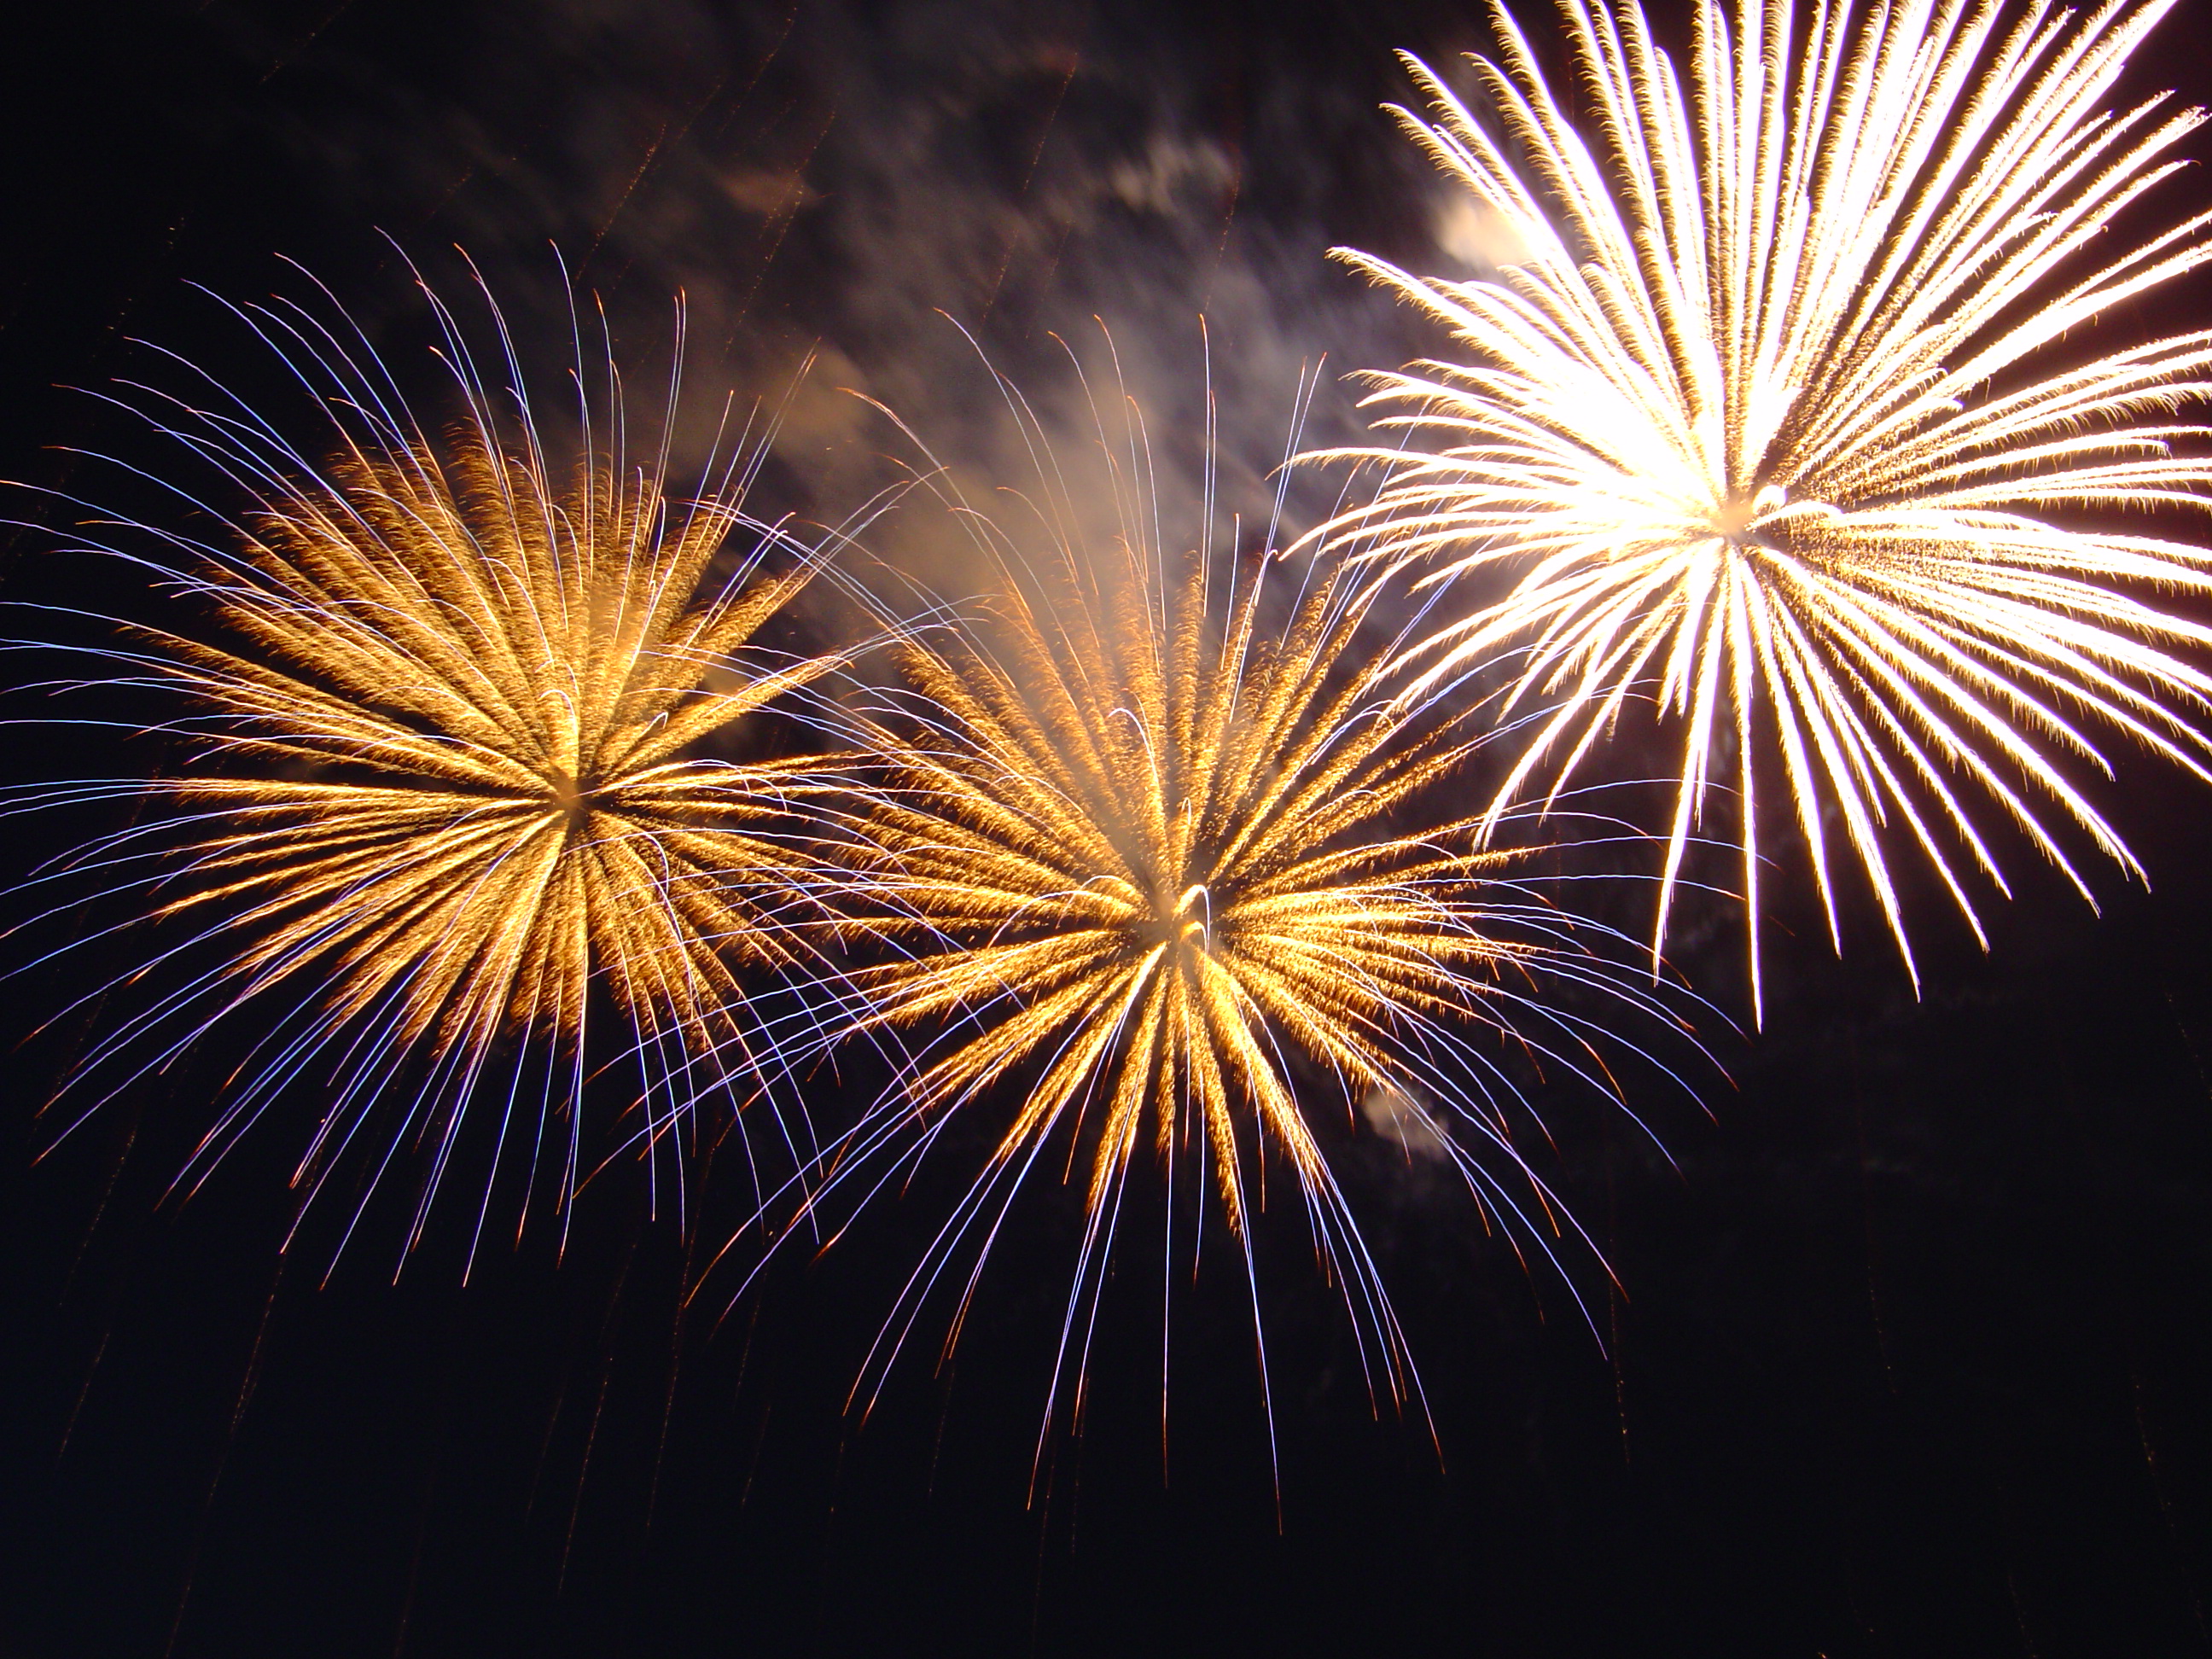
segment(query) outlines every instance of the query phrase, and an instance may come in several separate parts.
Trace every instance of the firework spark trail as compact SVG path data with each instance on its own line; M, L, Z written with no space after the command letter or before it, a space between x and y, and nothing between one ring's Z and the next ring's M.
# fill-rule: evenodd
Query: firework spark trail
M1037 465L1036 493L1021 500L1038 540L1006 531L937 480L999 581L987 616L911 634L900 647L907 686L853 714L862 766L848 822L846 939L872 948L830 988L854 1033L897 1035L913 1052L895 1086L827 1155L806 1215L850 1185L854 1212L918 1164L955 1118L1005 1113L996 1149L908 1279L854 1388L873 1399L934 1290L957 1282L949 1355L1013 1201L1040 1162L1086 1160L1085 1226L1038 1443L1039 1468L1061 1404L1079 1420L1099 1302L1133 1164L1149 1143L1170 1196L1162 1320L1176 1257L1178 1171L1206 1171L1250 1285L1262 1395L1268 1386L1250 1231L1268 1161L1280 1157L1294 1174L1322 1270L1345 1294L1374 1397L1419 1402L1419 1383L1388 1298L1300 1097L1318 1087L1347 1116L1378 1090L1401 1102L1464 1176L1486 1218L1548 1255L1589 1243L1514 1148L1521 1100L1501 1048L1615 1091L1598 1048L1619 1039L1555 998L1559 987L1595 992L1607 1014L1668 1018L1660 1003L1590 949L1604 930L1574 921L1512 879L1522 854L1473 848L1474 820L1414 828L1416 807L1476 744L1465 722L1401 715L1382 688L1386 659L1362 649L1374 589L1307 574L1273 622L1267 570L1280 558L1272 520L1257 563L1239 556L1240 523L1217 545L1210 420L1196 548L1177 559L1161 539L1150 445L1125 392L1091 435L1119 530L1103 551L1086 545L1066 473L1028 404L1000 380Z
M753 636L810 583L827 556L744 508L774 428L757 413L731 444L726 413L696 500L665 492L683 345L681 306L658 449L634 465L611 342L599 388L572 304L576 455L550 458L503 319L478 277L505 377L485 374L457 316L416 276L441 335L458 417L434 439L352 319L286 301L235 311L332 417L331 459L313 463L273 423L205 374L205 405L162 393L152 420L252 502L227 515L164 483L183 506L222 521L234 544L133 524L192 568L97 546L147 566L209 631L113 618L127 645L82 647L104 664L98 684L181 701L181 714L155 729L197 750L179 776L41 785L12 793L9 812L141 799L161 810L59 861L40 881L100 880L145 902L141 916L182 929L113 984L181 978L94 1043L61 1091L83 1115L222 1026L261 1024L182 1181L195 1182L295 1082L325 1088L321 1113L297 1170L304 1213L349 1152L374 1165L346 1232L404 1153L428 1151L410 1249L471 1124L490 1142L471 1259L509 1164L526 1166L518 1224L530 1215L549 1136L561 1135L555 1205L565 1217L586 1158L583 1097L595 983L636 1030L641 1142L657 1194L678 1130L707 1094L727 1090L732 1106L768 1092L776 1062L748 1029L746 972L789 967L803 951L780 908L805 890L805 822L790 810L818 784L818 757L727 762L694 755L700 743L811 686L845 659L762 649ZM737 568L717 585L709 571L731 550Z
M2167 3L2117 0L2082 19L2039 3L2002 28L1999 6L1912 0L1866 15L1820 5L1800 28L1784 0L1697 6L1687 93L1635 4L1559 0L1591 137L1546 82L1527 35L1501 11L1499 59L1473 59L1487 103L1472 106L1409 58L1431 114L1398 117L1485 217L1498 268L1467 282L1419 276L1349 249L1340 253L1452 329L1472 356L1374 377L1405 446L1360 453L1388 473L1378 501L1337 526L1391 571L1426 564L1425 584L1488 578L1470 611L1419 642L1427 692L1506 664L1503 709L1551 705L1488 805L1492 819L1534 782L1558 790L1638 695L1686 726L1653 944L1662 945L1686 843L1732 763L1756 1010L1758 862L1772 750L1838 949L1835 859L1856 862L1917 983L1888 841L1916 846L1985 946L1968 878L2009 893L1973 799L1979 795L2089 896L2060 834L2070 827L2135 876L2134 855L2069 775L2069 761L2111 775L2098 732L2122 733L2204 777L2212 747L2199 727L2212 679L2178 653L2212 640L2201 623L2148 602L2212 586L2204 550L2170 538L2056 522L2208 505L2205 428L2179 416L2207 394L2212 333L2198 330L2093 355L2063 349L2066 337L2212 259L2208 214L2110 252L2111 226L2184 162L2172 150L2203 118L2156 97L2115 115L2104 104Z

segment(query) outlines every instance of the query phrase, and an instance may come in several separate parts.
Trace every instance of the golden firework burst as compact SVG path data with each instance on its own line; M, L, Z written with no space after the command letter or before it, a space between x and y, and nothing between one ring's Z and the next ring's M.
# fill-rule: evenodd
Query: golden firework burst
M115 682L174 694L188 710L169 729L198 741L177 775L38 790L28 805L134 794L162 811L70 860L70 870L161 884L151 918L184 924L190 937L161 960L214 961L96 1044L64 1091L114 1090L248 1010L262 1027L195 1164L209 1167L282 1090L303 1080L323 1090L321 1111L297 1175L312 1196L350 1143L362 1142L379 1176L410 1146L429 1156L410 1244L466 1134L486 1160L479 1233L501 1167L520 1156L534 1176L549 1133L565 1132L556 1203L565 1206L587 1158L581 1113L588 1014L603 984L646 1071L641 1121L626 1138L657 1146L705 1091L762 1072L748 1045L743 969L788 962L791 939L773 914L801 866L787 805L817 763L800 758L714 759L696 748L842 660L762 650L755 635L807 585L819 562L743 507L760 443L719 444L696 500L669 494L667 437L645 465L617 454L625 416L611 351L597 405L577 375L577 452L553 459L519 376L495 392L450 312L426 286L457 393L458 416L441 436L427 434L366 341L283 306L242 313L322 396L338 428L331 459L312 467L252 410L217 398L170 430L251 493L227 546L195 544L194 568L167 584L209 626L125 622ZM483 292L509 365L506 325Z
M1005 1110L994 1151L910 1279L861 1382L889 1367L933 1289L968 1244L975 1257L946 1342L956 1340L990 1248L1022 1183L1054 1145L1085 1171L1085 1223L1045 1427L1071 1378L1079 1387L1127 1182L1146 1149L1160 1164L1172 1220L1180 1170L1200 1170L1251 1274L1251 1224L1266 1164L1279 1158L1293 1174L1325 1272L1342 1286L1374 1378L1401 1401L1412 1376L1395 1318L1315 1128L1316 1109L1390 1123L1400 1142L1455 1162L1492 1218L1550 1250L1577 1234L1513 1150L1516 1097L1499 1044L1600 1078L1589 1023L1547 1000L1540 981L1580 981L1632 1002L1575 925L1511 879L1522 854L1471 847L1474 822L1433 823L1420 810L1477 742L1464 723L1394 713L1369 634L1373 590L1307 574L1302 591L1275 593L1273 526L1258 557L1212 547L1164 558L1135 415L1127 432L1097 438L1121 529L1105 550L1086 550L1057 462L1030 502L1050 544L1036 558L963 507L996 580L986 617L902 643L907 696L860 720L855 744L870 760L851 828L850 929L884 949L843 979L854 1032L893 1033L915 1046L897 1091L832 1152L817 1203L847 1181L873 1186L908 1152L918 1159L956 1115Z
M1541 774L1559 788L1640 694L1686 724L1653 943L1662 941L1685 850L1713 788L1733 769L1756 1006L1758 861L1773 751L1838 947L1832 839L1845 842L1912 970L1892 853L1916 847L1986 945L1966 883L1975 872L2007 891L1977 797L2089 893L2060 836L2069 826L2133 874L2137 864L2067 765L2110 773L2100 734L2120 733L2207 776L2203 714L2212 679L2175 653L2208 641L2203 625L2150 601L2208 587L2203 550L2149 532L2153 510L2207 507L2204 429L2178 413L2206 395L2212 334L2101 347L2097 321L2212 258L2204 215L2137 241L2114 230L2181 161L2172 150L2203 118L2155 97L2116 114L2105 103L2166 3L2110 3L2090 14L1922 0L1865 12L1822 4L1801 23L1784 0L1696 6L1687 93L1636 4L1559 0L1577 82L1594 115L1587 141L1513 19L1500 14L1501 57L1473 61L1486 100L1474 108L1410 58L1431 117L1397 113L1465 196L1471 255L1490 267L1466 281L1416 276L1362 253L1344 255L1452 328L1473 357L1376 377L1407 447L1370 454L1389 470L1381 497L1339 531L1377 534L1390 568L1431 562L1426 582L1496 577L1483 602L1422 642L1429 690L1505 659L1504 708L1550 707L1490 803L1495 815Z

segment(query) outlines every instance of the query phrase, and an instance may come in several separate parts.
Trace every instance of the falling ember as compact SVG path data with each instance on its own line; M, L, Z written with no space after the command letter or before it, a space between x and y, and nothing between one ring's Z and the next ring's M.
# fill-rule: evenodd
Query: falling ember
M1501 717L1528 720L1520 753L1486 809L1492 822L1532 787L1557 794L1583 766L1631 698L1649 696L1685 728L1653 944L1663 942L1686 844L1732 769L1756 1007L1759 848L1783 813L1802 841L1838 945L1836 862L1863 871L1910 970L1913 958L1891 860L1914 847L1981 939L1971 878L2008 890L1983 820L2005 821L2089 895L2061 836L2071 830L2133 874L2136 859L2070 775L2112 769L2100 744L2117 734L2208 777L2207 674L2175 653L2212 642L2204 626L2147 598L2207 591L2212 562L2200 547L2151 534L2159 515L2212 503L2203 426L2180 417L2207 394L2212 333L2082 351L2097 319L2212 260L2205 215L2112 250L2113 223L2183 163L2172 149L2203 118L2155 98L2114 115L2104 105L2167 3L2108 5L2085 17L2036 4L2001 30L2001 7L1920 1L1856 17L1848 7L1819 8L1801 27L1786 4L1698 5L1686 91L1637 5L1560 0L1577 86L1595 105L1587 143L1510 16L1498 60L1474 60L1485 100L1471 106L1413 62L1431 114L1400 118L1516 257L1466 282L1417 276L1362 253L1344 256L1452 329L1470 356L1373 378L1404 447L1359 453L1387 471L1380 499L1336 527L1390 570L1428 565L1425 584L1466 582L1471 606L1417 644L1424 692L1502 666ZM1785 804L1770 805L1778 750Z

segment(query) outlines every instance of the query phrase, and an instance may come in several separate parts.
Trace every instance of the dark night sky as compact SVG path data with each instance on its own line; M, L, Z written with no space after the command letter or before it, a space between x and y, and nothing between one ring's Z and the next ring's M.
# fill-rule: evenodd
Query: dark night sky
M2204 1655L2212 1643L2212 892L2202 786L2143 764L2107 792L2157 890L2100 872L2100 918L2027 862L1986 959L1934 911L1918 1001L1862 914L1841 963L1787 898L1771 937L1768 1029L1753 1042L1708 1032L1729 1079L1652 1106L1672 1166L1613 1113L1565 1102L1548 1174L1605 1245L1627 1297L1595 1297L1605 1345L1434 1180L1354 1142L1345 1175L1420 1361L1436 1425L1370 1412L1344 1323L1286 1212L1262 1237L1281 1500L1226 1249L1183 1300L1163 1469L1153 1303L1109 1301L1086 1426L1024 1504L1076 1198L1043 1190L1000 1254L955 1366L908 1363L865 1425L842 1410L860 1357L951 1188L926 1180L817 1261L792 1252L743 1300L696 1275L717 1243L714 1169L688 1232L617 1179L586 1192L563 1260L543 1231L459 1287L453 1241L436 1234L395 1284L396 1224L338 1262L313 1228L285 1255L295 1124L278 1115L188 1203L162 1194L207 1115L210 1065L147 1080L55 1153L37 1110L82 1024L21 1049L0 1133L0 1656L1343 1652L1551 1656ZM1273 461L1300 363L1389 364L1425 349L1421 330L1322 257L1338 241L1430 262L1437 186L1374 106L1402 92L1392 48L1440 58L1480 38L1474 6L1402 0L1226 4L701 0L359 0L291 6L52 6L5 46L6 253L0 268L0 475L69 489L92 476L56 445L142 454L144 439L74 388L149 372L150 339L248 384L267 368L192 282L237 300L302 286L274 257L299 258L397 355L419 349L386 232L447 283L464 243L530 336L551 313L551 241L608 301L621 344L651 356L678 286L692 304L694 383L773 388L811 345L825 359L763 503L834 517L879 442L837 385L885 398L954 461L988 470L1006 441L946 310L1053 409L1051 332L1100 313L1164 428L1194 406L1196 315L1208 314L1232 489ZM13 596L49 599L108 580L45 556L59 536L33 524L5 543ZM2202 0L2141 72L2212 101ZM120 759L18 727L7 763L27 777L97 772ZM0 1006L14 1042L88 968L9 981ZM1691 938L1686 963L1726 1003L1733 939ZM10 826L9 872L88 827ZM2200 287L2139 320L2178 327L2212 306Z

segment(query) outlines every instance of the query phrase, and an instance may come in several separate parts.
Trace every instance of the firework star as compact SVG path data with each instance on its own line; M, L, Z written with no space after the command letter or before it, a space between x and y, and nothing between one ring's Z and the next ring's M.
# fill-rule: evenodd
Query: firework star
M395 1167L422 1167L410 1246L457 1163L471 1170L479 1239L503 1175L521 1172L518 1225L543 1191L563 1211L608 1133L675 1174L682 1157L657 1155L709 1095L738 1104L765 1089L774 1066L746 1019L748 970L788 964L791 937L778 919L805 864L792 813L813 760L715 757L701 748L819 678L841 659L763 649L755 635L808 584L822 561L743 504L767 447L763 426L720 433L691 495L668 487L682 316L657 447L634 459L611 345L594 354L571 309L576 362L561 406L533 406L504 319L477 283L504 375L488 374L459 319L420 278L447 371L442 430L410 409L392 372L341 310L279 301L237 312L330 415L319 459L209 376L196 398L138 399L155 424L245 501L211 538L150 522L125 526L167 550L148 558L112 537L100 546L154 568L166 615L117 620L97 683L177 710L160 728L188 752L170 775L31 788L15 808L131 800L137 821L64 860L44 881L98 879L143 902L125 930L161 923L157 951L123 978L156 992L87 1051L62 1092L72 1121L219 1028L246 1031L246 1051L185 1178L197 1181L282 1094L316 1093L320 1108L296 1171L304 1212L350 1153L368 1163L354 1216ZM588 1037L605 1009L617 1017L599 1048L635 1057L642 1087L620 1124L585 1125ZM564 452L546 435L556 414L575 434ZM178 521L203 522L180 485Z
M1424 815L1479 740L1466 723L1394 710L1366 588L1305 568L1303 584L1284 576L1273 521L1255 553L1237 524L1213 526L1210 451L1200 535L1180 557L1164 551L1149 447L1127 394L1097 421L1092 483L1030 429L1042 474L1013 532L956 501L995 597L950 627L916 630L902 644L904 688L855 718L854 746L866 757L848 828L848 935L872 946L842 981L853 1030L907 1042L911 1058L895 1089L827 1156L811 1212L842 1189L877 1193L926 1156L950 1122L986 1116L996 1146L911 1275L859 1384L877 1388L934 1291L957 1288L945 1352L957 1338L991 1249L1022 1187L1040 1167L1082 1182L1085 1218L1042 1428L1066 1402L1079 1419L1093 1329L1133 1171L1151 1161L1167 1193L1162 1357L1177 1255L1224 1221L1259 1310L1251 1239L1271 1164L1290 1173L1324 1273L1342 1289L1378 1401L1419 1395L1399 1327L1325 1151L1318 1113L1352 1133L1364 1109L1459 1169L1490 1222L1546 1255L1588 1246L1515 1147L1532 1121L1515 1080L1529 1060L1610 1091L1591 1005L1608 1021L1665 1014L1591 947L1604 930L1577 923L1514 880L1525 853L1473 848L1474 823ZM1085 538L1085 501L1115 503L1113 533Z

